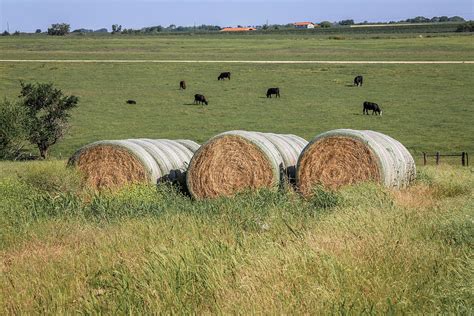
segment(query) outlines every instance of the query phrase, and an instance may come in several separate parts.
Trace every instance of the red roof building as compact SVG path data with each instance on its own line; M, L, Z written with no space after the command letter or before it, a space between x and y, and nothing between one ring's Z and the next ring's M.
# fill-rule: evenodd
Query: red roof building
M314 23L310 22L297 22L292 24L297 28L301 28L310 29L315 28L316 25Z

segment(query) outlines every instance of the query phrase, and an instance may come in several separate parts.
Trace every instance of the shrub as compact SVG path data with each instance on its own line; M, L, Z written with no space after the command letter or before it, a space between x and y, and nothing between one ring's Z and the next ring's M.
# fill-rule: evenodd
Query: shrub
M56 24L52 24L50 28L48 28L48 35L57 36L62 36L67 35L70 31L70 25L65 23L58 23Z
M328 28L332 26L332 23L328 21L324 21L320 23L320 27L324 28Z
M17 159L21 157L24 148L26 144L26 116L24 110L17 103L13 103L5 99L3 102L0 102L0 159Z
M69 110L77 106L78 101L78 97L74 96L65 96L61 90L54 87L52 83L44 84L40 83L28 84L21 82L20 104L24 109L27 119L27 124L28 138L30 142L38 147L41 157L46 159L49 148L63 138L68 128Z
M457 27L456 32L473 32L474 30L474 21L469 21L467 22L462 24Z

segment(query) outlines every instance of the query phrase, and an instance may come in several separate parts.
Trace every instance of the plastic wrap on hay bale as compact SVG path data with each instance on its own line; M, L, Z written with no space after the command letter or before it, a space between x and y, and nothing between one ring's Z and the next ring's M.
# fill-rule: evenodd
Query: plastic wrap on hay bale
M413 158L406 148L399 142L392 138L379 132L344 129L339 129L320 134L305 147L298 160L296 176L298 188L303 195L310 196L315 185L321 185L333 189L360 182L371 181L377 182L391 188L403 188L407 186L415 179L416 169Z
M95 142L79 149L69 160L69 164L78 168L84 175L91 186L95 188L116 188L126 184L147 182L155 184L164 181L169 181L185 186L185 172L194 153L200 146L191 140L137 139L130 139L128 140L111 140Z
M242 131L229 131L213 137L198 150L191 161L187 175L187 187L192 196L199 199L233 195L244 190L263 188L277 188L285 178L294 179L297 160L301 151L308 142L298 136Z

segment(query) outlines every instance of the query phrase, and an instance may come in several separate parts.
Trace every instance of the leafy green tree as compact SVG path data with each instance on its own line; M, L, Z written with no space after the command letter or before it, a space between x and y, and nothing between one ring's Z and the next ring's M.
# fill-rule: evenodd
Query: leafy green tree
M67 35L70 31L70 25L65 23L58 23L56 24L52 24L50 28L48 28L48 35L58 36L62 36Z
M448 21L453 22L465 22L465 19L459 16L452 16L454 17L450 17L448 20Z
M121 25L116 24L112 25L112 34L119 33L122 31L122 25Z
M0 159L16 159L20 158L27 143L26 120L26 114L23 108L17 103L11 102L5 99L0 104Z
M38 34L42 32L41 29L36 29L35 33Z
M343 20L338 22L339 25L354 25L355 23L353 19L346 19L348 20Z
M320 23L320 27L324 28L328 28L332 26L332 23L328 21L323 21Z
M11 34L9 32L5 30L1 35L4 36L8 36Z
M77 106L79 99L75 96L65 96L61 90L56 88L50 83L42 83L26 84L21 81L20 105L24 107L26 113L28 140L38 148L42 158L46 158L50 147L62 139L69 127L68 123L70 116L69 111Z

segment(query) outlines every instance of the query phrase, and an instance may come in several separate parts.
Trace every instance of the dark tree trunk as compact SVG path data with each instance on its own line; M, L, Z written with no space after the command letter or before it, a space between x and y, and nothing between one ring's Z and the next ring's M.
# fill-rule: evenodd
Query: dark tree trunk
M48 149L50 149L46 146L44 146L38 145L39 151L40 151L40 155L42 159L46 159L48 154Z

